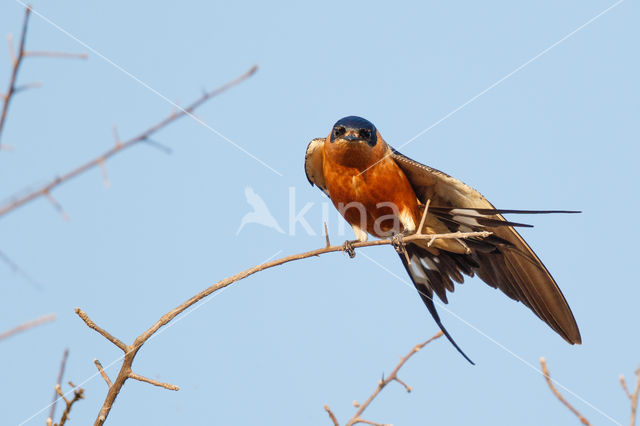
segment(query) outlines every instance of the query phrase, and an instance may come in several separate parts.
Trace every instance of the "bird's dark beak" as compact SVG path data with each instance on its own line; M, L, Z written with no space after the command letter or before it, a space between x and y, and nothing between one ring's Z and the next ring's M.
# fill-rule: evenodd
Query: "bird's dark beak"
M357 130L348 129L346 133L342 138L344 140L348 142L365 142L361 136L360 137Z
M344 136L343 139L349 142L361 141L361 138L355 134L348 134Z

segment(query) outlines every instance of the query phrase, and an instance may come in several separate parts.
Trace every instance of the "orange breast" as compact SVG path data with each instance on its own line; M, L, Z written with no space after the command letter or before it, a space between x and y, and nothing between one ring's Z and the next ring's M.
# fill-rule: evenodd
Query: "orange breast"
M374 152L378 149L386 151L386 145L377 147L371 155L359 156L357 151L351 152L340 152L340 148L332 147L325 151L323 169L326 185L333 203L348 222L377 237L386 237L392 233L403 232L412 222L414 229L419 223L417 199L414 191L403 172L390 156L377 163L373 160L383 158L384 154ZM349 161L343 159L350 156Z

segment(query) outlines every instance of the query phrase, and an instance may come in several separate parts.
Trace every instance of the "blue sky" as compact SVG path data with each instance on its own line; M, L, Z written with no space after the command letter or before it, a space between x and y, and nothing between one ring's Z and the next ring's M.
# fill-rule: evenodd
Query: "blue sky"
M326 136L335 120L349 114L370 119L390 144L397 147L429 128L401 150L406 155L451 174L478 189L498 207L521 209L578 209L582 214L524 218L536 227L522 232L557 280L576 316L585 344L570 347L524 307L473 278L458 287L441 315L450 333L477 365L471 367L446 340L436 341L406 364L400 375L415 390L409 395L393 383L366 412L367 419L401 425L482 423L501 425L578 424L550 393L538 371L538 357L546 356L553 377L581 398L567 396L594 424L628 423L629 404L617 381L620 372L630 376L640 361L637 327L639 288L634 272L639 235L632 218L638 209L638 130L640 61L637 54L639 8L637 2L625 0L559 44L553 45L616 3L612 2L401 2L378 4L367 2L174 2L33 2L38 13L109 59L105 60L36 15L32 18L27 45L29 49L89 52L88 61L33 58L24 62L19 82L42 81L44 86L15 97L1 142L15 146L13 152L0 152L0 198L47 181L112 146L112 126L126 140L170 113L173 106L158 94L182 105L259 64L258 74L203 106L196 114L209 126L250 153L251 157L197 121L185 118L153 138L172 149L170 156L148 145L137 146L106 163L111 187L105 189L99 169L85 174L53 192L71 218L67 223L46 200L38 200L1 218L0 248L41 284L38 288L0 263L0 331L52 311L58 320L1 342L0 403L4 424L20 424L48 405L64 348L70 347L66 378L84 386L87 397L73 408L71 424L86 424L94 419L107 391L104 382L95 376L94 357L106 366L117 360L121 352L83 324L73 312L80 306L99 324L128 343L170 309L216 281L271 258L321 247L324 194L308 185L303 168L305 147L312 138ZM438 331L389 246L362 250L354 260L335 253L262 272L219 293L148 342L133 363L135 372L182 387L178 393L128 381L109 418L109 424L289 424L330 425L322 406L328 403L343 423L353 414L352 400L363 401L403 354ZM284 232L250 223L236 234L243 216L252 210L244 198L247 186L262 198ZM19 33L24 11L19 3L9 0L0 5L0 33ZM296 212L313 202L305 216L316 235L311 235L298 223L290 233L291 192ZM328 223L332 242L343 242L337 214L331 208ZM8 82L10 63L5 50L0 63L0 89ZM26 424L44 424L47 409ZM118 363L107 372L115 378ZM555 47L519 69L549 47Z

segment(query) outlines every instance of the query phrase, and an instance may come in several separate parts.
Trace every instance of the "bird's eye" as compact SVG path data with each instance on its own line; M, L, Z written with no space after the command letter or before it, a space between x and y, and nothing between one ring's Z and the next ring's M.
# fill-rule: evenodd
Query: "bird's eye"
M371 136L371 131L368 129L360 129L358 132L359 137L363 139L369 139Z
M339 137L343 136L346 132L346 131L345 127L339 126L334 129L334 135L335 137Z

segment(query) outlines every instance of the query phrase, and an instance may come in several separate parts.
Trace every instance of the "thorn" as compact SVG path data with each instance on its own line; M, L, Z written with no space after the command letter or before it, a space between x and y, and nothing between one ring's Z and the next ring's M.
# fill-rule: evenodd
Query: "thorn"
M14 87L14 94L29 89L42 87L42 82L38 81L30 83L19 86Z
M17 59L15 53L13 41L13 34L9 33L7 37L7 39L9 47L9 52L12 63L13 64L15 65Z
M105 188L109 188L110 187L110 183L106 166L104 159L105 158L101 158L98 162L101 170L102 171L103 181Z
M64 210L60 203L48 192L46 192L45 195L46 197L54 207L62 216L65 221L69 222L70 218Z
M357 408L361 407L360 406L360 405L355 399L352 403L353 406Z
M168 155L172 155L172 149L158 142L148 138L146 138L142 141L144 142Z
M324 227L326 243L326 247L330 247L330 241L327 228L327 224L325 220L324 225Z
M112 129L115 141L115 146L118 148L122 145L121 142L118 132L117 127L114 123Z
M428 199L425 205L423 214L421 220L421 221L416 234L418 235L422 235L422 231L425 223L428 211L428 209L430 205L431 199Z
M54 57L61 58L80 59L84 60L89 58L87 53L74 53L51 51L27 51L22 54L26 57Z

